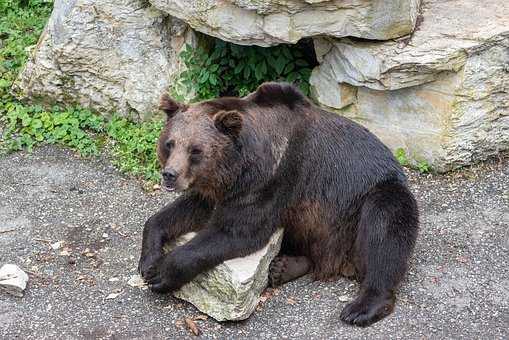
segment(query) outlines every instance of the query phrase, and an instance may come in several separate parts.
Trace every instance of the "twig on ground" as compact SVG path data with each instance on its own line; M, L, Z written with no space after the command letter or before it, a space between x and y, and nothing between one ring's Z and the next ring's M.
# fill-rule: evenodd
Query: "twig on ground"
M1 234L12 232L19 230L20 229L7 229L9 230L4 230L0 231L0 235Z

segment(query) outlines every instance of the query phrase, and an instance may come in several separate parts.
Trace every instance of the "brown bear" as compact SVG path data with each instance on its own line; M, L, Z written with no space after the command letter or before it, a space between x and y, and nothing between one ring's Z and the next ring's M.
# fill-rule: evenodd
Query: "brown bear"
M315 279L323 280L334 279L341 275L356 278L360 283L359 296L342 310L340 318L347 323L364 326L379 320L393 311L396 290L404 275L418 232L418 207L407 185L404 173L388 148L365 128L350 120L316 107L293 86L285 83L264 83L253 93L243 98L226 97L188 105L178 103L166 96L162 96L161 107L167 115L167 122L157 144L164 188L181 192L180 197L150 218L144 228L139 271L154 292L167 292L176 290L199 274L229 259L247 255L263 247L278 227L285 229L281 253L271 264L269 281L274 287L310 272ZM162 245L189 231L196 231L198 235L189 242L165 255Z

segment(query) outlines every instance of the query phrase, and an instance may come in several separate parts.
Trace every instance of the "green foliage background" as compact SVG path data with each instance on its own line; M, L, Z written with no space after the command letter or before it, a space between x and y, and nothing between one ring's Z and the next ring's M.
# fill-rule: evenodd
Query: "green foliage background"
M297 45L291 48L286 45L282 45L266 48L255 46L241 46L214 39L211 47L207 50L203 48L192 49L189 45L180 55L187 69L180 75L180 81L186 93L193 92L197 94L194 100L203 100L225 95L243 96L255 90L257 86L266 81L281 80L297 84L305 94L309 95L309 78L311 74L311 65L304 55L304 47ZM180 89L173 89L178 93Z

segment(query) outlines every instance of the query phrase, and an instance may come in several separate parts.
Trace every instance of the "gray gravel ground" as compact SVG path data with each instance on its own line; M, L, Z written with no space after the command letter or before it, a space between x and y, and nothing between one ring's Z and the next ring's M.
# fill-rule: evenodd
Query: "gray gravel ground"
M0 339L171 339L192 337L181 320L200 314L194 307L168 296L161 296L127 285L127 281L135 272L140 246L142 225L147 217L173 198L170 194L144 192L137 181L123 177L105 160L85 160L77 158L72 152L56 147L42 147L32 154L16 153L0 159L0 263L16 263L29 272L30 282L24 297L19 299L0 292ZM361 329L341 324L338 313L346 303L345 297L354 297L357 285L347 280L324 283L312 282L306 277L279 289L247 321L235 323L218 323L212 320L196 321L205 338L295 339L324 339L331 338L362 339L370 338L387 339L509 339L509 333L509 227L509 159L497 161L445 176L410 174L412 188L419 200L422 214L421 232L409 275L401 288L396 311L391 316L369 328ZM63 240L70 256L60 255L64 248L54 251L48 244ZM121 292L115 299L105 299L109 294Z

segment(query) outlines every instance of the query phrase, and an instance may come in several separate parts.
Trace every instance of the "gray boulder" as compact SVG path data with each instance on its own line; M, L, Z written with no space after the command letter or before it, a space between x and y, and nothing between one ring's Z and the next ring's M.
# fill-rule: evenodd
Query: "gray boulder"
M134 119L140 119L156 110L160 94L168 88L171 80L179 70L180 66L177 55L185 43L193 43L193 34L185 23L153 8L145 0L76 0L70 1L56 0L51 17L15 88L15 92L22 98L66 105L77 104L107 113L116 112Z
M201 274L193 280L174 293L174 296L189 302L195 306L202 312L212 317L218 321L247 319L255 309L258 303L260 295L267 286L269 265L272 260L279 252L284 230L280 228L271 238L264 248L252 254L242 258L238 258L226 261L208 272ZM177 244L182 244L190 240L196 234L190 233L182 237Z
M403 148L411 158L417 161L426 161L439 171L444 171L483 160L509 148L509 2L494 0L485 0L480 7L478 0L449 1L425 0L422 6L422 22L411 36L398 41L378 42L361 42L344 39L339 40L318 38L314 41L321 65L314 70L311 78L312 92L315 98L321 105L357 120L369 128L393 149Z
M420 0L278 0L260 0L256 1L238 0L231 1L211 0L192 1L184 0L149 0L155 7L187 22L195 29L206 34L239 44L267 46L283 43L296 43L300 38L322 35L337 37L351 36L369 39L385 40L409 34L413 30L416 20Z

